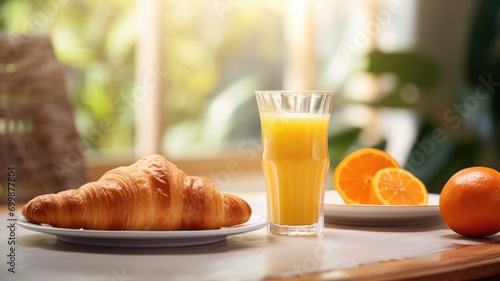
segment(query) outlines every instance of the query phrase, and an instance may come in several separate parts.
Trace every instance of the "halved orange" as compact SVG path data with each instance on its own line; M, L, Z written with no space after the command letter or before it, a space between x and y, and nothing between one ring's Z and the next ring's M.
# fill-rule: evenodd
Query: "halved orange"
M408 171L400 168L385 168L378 171L374 176L372 180L372 199L374 203L386 205L426 205L428 200L428 193L424 184L416 177Z
M372 201L371 190L372 177L380 170L384 168L391 167L400 168L399 163L383 150L372 148L363 148L352 153L345 157L337 166L334 173L334 187L343 199L346 204L377 204L378 200Z

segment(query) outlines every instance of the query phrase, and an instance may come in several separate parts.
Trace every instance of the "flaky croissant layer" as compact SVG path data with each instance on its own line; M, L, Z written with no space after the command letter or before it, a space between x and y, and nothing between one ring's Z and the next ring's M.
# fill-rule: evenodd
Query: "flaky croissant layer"
M235 195L221 192L213 182L205 178L188 176L174 164L170 162L162 155L153 154L142 158L132 165L111 170L104 174L98 181L85 184L77 189L66 190L55 194L47 194L36 197L26 204L22 211L22 215L30 222L64 228L102 230L192 230L213 229L240 224L249 220L252 211L248 203Z

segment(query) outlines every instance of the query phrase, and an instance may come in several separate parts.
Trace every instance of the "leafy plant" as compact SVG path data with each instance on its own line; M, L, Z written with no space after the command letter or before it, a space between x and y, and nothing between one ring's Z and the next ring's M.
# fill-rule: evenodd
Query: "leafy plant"
M462 168L478 165L484 165L500 169L500 115L497 110L500 106L500 98L498 86L500 79L500 52L496 49L500 35L500 1L484 0L479 3L477 12L472 25L466 71L467 77L461 86L452 94L451 103L436 103L431 90L440 82L440 72L437 63L418 50L394 53L384 53L378 50L371 51L366 57L368 65L362 70L378 76L389 74L393 75L397 81L391 92L387 93L381 99L365 104L373 108L402 108L415 112L420 119L417 137L404 167L411 171L425 183L430 192L439 193L449 177ZM357 148L359 129L342 131L330 137L331 151L341 143L342 156ZM406 85L412 85L418 89L421 94L417 102L409 103L402 98L401 92ZM430 104L440 108L432 112L426 109ZM383 140L377 147L384 147ZM331 163L336 163L339 159L332 159Z

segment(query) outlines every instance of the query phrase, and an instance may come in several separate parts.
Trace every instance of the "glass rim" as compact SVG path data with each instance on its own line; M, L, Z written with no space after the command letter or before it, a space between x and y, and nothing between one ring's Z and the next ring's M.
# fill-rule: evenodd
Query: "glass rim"
M279 93L288 94L295 94L293 93L302 94L336 94L336 92L331 90L258 90L253 92L256 94L270 93L271 94L281 94Z

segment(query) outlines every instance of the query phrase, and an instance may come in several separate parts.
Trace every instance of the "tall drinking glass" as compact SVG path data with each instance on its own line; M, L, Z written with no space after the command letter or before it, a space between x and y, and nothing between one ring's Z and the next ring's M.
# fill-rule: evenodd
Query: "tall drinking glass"
M325 183L329 166L328 141L328 126L335 93L327 91L255 91L262 128L262 165L266 181L268 214L268 231L273 234L298 236L307 235L316 235L322 232L324 226L323 215L323 208Z

